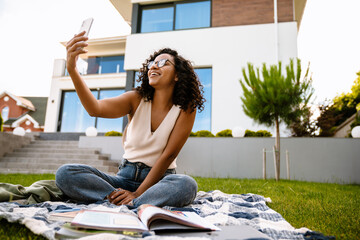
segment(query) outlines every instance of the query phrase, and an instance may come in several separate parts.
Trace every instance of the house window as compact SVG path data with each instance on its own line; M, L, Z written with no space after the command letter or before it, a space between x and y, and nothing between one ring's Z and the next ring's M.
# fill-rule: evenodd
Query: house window
M97 122L96 127L99 133L100 132L106 132L114 130L115 131L122 132L123 122L123 118L112 119L106 118L97 118ZM121 89L114 89L112 90L100 90L99 97L99 99L104 99L118 96L125 92L125 90Z
M183 3L176 4L176 12L175 25L175 29L182 29L199 28L210 27L210 1L203 1L199 2Z
M168 31L173 29L174 7L165 5L155 8L143 8L142 11L141 32L143 33L148 32L153 32Z
M204 92L203 95L206 100L204 104L204 109L201 113L197 112L194 125L192 131L195 132L201 130L206 130L211 131L211 114L212 92L212 68L197 68L199 69L195 69L195 71L198 76L201 83L202 83ZM140 83L135 80L137 80L139 76L139 72L137 70L135 73L134 85L135 89L136 87L141 85L141 81Z
M210 27L211 15L211 0L207 0L205 1L179 2L175 2L170 4L160 4L147 6L143 6L140 11L141 17L140 33L167 31L183 29L199 28Z
M77 65L78 70L81 75L93 74L97 74L116 73L125 72L124 67L124 57L125 56L121 55L120 56L98 57L90 57L87 59L83 59L79 58ZM65 66L65 76L69 76L69 74Z
M85 132L87 128L92 126L97 128L98 132L106 132L112 130L122 132L122 118L111 119L107 119L98 117L91 117L86 111L82 105L80 100L78 96L75 91L65 91L62 95L62 103L60 117L60 125L57 131L64 132ZM93 90L91 91L95 98L99 99L103 99L117 96L123 93L125 91L122 89L103 89L99 90Z
M97 74L116 73L125 72L124 67L124 56L111 56L107 57L89 57L87 60L87 70L86 74Z
M197 112L194 124L192 131L195 132L201 130L206 130L211 131L211 116L212 94L212 68L198 68L200 69L195 69L196 74L198 75L199 79L203 86L204 93L203 94L206 101L204 104L204 109L201 113Z
M3 122L6 122L9 118L9 106L8 108L7 106L3 108L1 112L1 116L3 120Z

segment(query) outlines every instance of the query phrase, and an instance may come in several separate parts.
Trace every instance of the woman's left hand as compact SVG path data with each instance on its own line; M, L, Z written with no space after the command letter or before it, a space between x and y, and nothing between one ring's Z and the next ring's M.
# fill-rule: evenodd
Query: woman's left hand
M108 199L110 203L117 205L121 205L128 204L136 197L134 193L120 188L116 189L113 192L108 195Z

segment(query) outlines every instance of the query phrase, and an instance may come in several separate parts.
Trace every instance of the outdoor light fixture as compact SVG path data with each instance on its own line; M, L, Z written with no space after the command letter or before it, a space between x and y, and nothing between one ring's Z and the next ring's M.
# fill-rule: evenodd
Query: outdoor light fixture
M16 127L13 131L13 133L14 135L23 136L25 135L25 131L24 128L20 127Z
M97 136L97 129L94 127L88 127L86 130L85 134L87 134L85 135L89 137L93 137Z
M245 133L245 130L243 128L236 126L238 127L234 127L232 130L232 136L235 137L244 137Z
M360 126L357 126L353 128L351 132L351 134L353 138L360 138Z

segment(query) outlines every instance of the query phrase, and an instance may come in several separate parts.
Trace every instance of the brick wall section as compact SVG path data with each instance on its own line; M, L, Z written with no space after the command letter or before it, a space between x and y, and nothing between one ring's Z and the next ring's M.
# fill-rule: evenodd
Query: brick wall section
M0 111L5 107L9 107L9 118L17 118L25 113L29 111L28 109L21 107L17 105L15 100L5 94L0 100ZM6 96L10 98L8 99L10 100L6 101L4 99Z
M274 0L212 0L212 27L229 26L259 24L271 23L274 22ZM293 0L278 0L278 22L288 22L293 21Z
M25 120L18 125L26 130L29 129L30 129L32 133L33 132L43 132L43 129L41 128L35 128L34 124L30 121L30 124L28 125L26 124L27 120Z

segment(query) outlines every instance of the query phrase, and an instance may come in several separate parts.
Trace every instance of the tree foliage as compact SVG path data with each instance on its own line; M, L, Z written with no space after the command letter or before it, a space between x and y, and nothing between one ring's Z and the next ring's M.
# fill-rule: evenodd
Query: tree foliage
M294 137L314 137L317 129L316 121L312 119L311 118L313 114L310 107L309 106L304 108L301 115L297 118L293 120L289 127L291 131L291 136Z
M334 135L337 126L341 125L341 124L358 111L360 111L360 72L357 73L358 76L353 85L350 92L346 94L344 93L340 95L335 97L332 101L328 101L323 104L319 106L320 111L320 115L317 120L317 125L320 129L319 136L330 136Z
M241 99L243 103L243 107L245 114L254 120L255 122L269 126L275 126L276 130L275 146L276 166L276 178L278 181L280 174L280 133L279 128L280 122L284 122L288 127L296 120L303 116L314 90L311 85L312 79L308 77L309 67L305 73L305 77L301 81L301 63L298 58L294 68L294 62L291 58L290 64L286 66L286 75L283 74L281 61L276 65L272 65L268 68L264 63L261 70L262 79L260 76L260 69L256 68L249 62L246 70L242 69L244 80L240 82L243 92Z
M295 72L293 59L291 59L289 64L286 68L286 77L282 73L282 65L280 61L278 65L271 65L269 70L267 69L266 64L263 64L262 71L262 75L263 79L260 79L260 72L259 67L255 70L252 64L248 63L248 77L244 68L243 70L244 82L240 81L243 92L243 97L241 97L245 114L252 118L256 122L260 124L264 124L268 126L272 126L276 125L276 121L283 122L289 126L293 121L302 115L314 91L311 85L311 78L308 77L309 67L302 82L300 79L301 71L301 63L298 58Z

